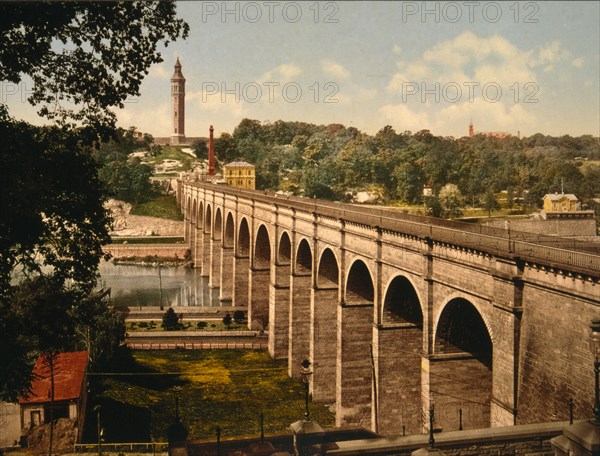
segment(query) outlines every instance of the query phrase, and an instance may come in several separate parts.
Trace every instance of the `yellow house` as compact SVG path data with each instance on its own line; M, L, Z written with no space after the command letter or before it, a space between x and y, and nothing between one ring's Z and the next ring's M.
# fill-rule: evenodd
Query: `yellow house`
M255 165L245 162L232 162L223 166L223 177L228 186L255 190Z
M578 211L579 207L579 200L575 195L571 194L560 194L557 193L553 194L546 194L543 198L543 210L546 212L573 212Z

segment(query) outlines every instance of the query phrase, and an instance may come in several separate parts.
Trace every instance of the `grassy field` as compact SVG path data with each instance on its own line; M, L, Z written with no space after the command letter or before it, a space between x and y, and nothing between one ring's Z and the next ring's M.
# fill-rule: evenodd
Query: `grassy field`
M152 157L147 160L150 164L154 165L158 165L163 163L166 159L173 160L177 160L181 162L181 166L173 170L176 171L187 171L191 169L191 164L200 160L195 158L190 155L183 152L179 148L171 146L163 146L161 151L154 157Z
M224 350L157 350L133 351L133 360L122 363L121 372L133 375L99 376L99 390L87 409L92 410L97 403L101 405L101 421L106 442L166 440L166 428L172 423L175 411L173 387L180 386L180 413L192 439L214 438L215 426L221 426L223 438L250 434L256 436L259 432L259 414L264 412L266 433L287 432L291 423L304 417L304 386L301 381L289 379L287 375L287 362L283 360L272 360L266 351ZM311 412L317 422L326 427L334 425L334 415L325 406L312 404ZM86 423L86 441L95 442L96 419L93 413L89 413Z
M183 215L177 203L174 195L157 195L152 197L147 201L139 204L133 205L130 214L133 215L147 216L163 218L173 220L183 220Z

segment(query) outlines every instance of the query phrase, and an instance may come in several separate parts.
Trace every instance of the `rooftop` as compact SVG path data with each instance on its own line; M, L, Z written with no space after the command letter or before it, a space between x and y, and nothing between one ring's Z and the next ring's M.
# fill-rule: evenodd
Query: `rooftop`
M59 401L75 399L80 396L83 379L85 375L88 357L88 352L84 351L80 352L72 352L60 353L54 357L54 400ZM33 379L29 394L18 399L20 404L39 403L49 402L50 398L50 367L45 354L37 358L33 373Z
M573 201L578 201L578 199L574 194L570 194L556 193L554 194L548 194L544 195L544 199L547 198L551 200L552 201L558 201L564 198L566 198Z
M237 162L232 162L224 165L224 166L229 167L254 167L255 165L246 162L240 161L235 161Z

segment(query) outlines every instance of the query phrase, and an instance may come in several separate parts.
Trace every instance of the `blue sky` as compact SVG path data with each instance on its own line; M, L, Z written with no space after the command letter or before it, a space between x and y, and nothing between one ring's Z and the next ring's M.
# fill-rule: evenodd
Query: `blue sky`
M600 134L600 29L600 2L261 2L178 2L178 14L190 23L190 37L162 50L165 62L154 66L142 86L141 95L117 113L121 127L135 126L156 136L168 136L171 132L169 87L175 59L179 55L186 80L186 135L195 136L208 135L209 124L214 124L216 132L231 131L244 117L273 122L279 119L323 123L342 123L372 134L389 123L398 131L428 129L437 135L464 136L471 118L477 131L503 131L528 136L538 132L554 135ZM14 115L30 119L33 111L22 106L10 107Z

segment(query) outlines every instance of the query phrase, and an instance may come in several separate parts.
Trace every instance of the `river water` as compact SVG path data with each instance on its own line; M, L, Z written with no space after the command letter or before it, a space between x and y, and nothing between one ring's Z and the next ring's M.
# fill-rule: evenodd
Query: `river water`
M114 306L143 307L149 306L156 307L161 306L161 293L163 306L205 306L210 307L221 306L218 288L209 289L208 284L208 277L202 277L198 270L186 268L182 266L174 267L141 266L133 265L116 265L111 262L101 261L99 269L101 277L99 285L105 288L111 287L111 301Z

